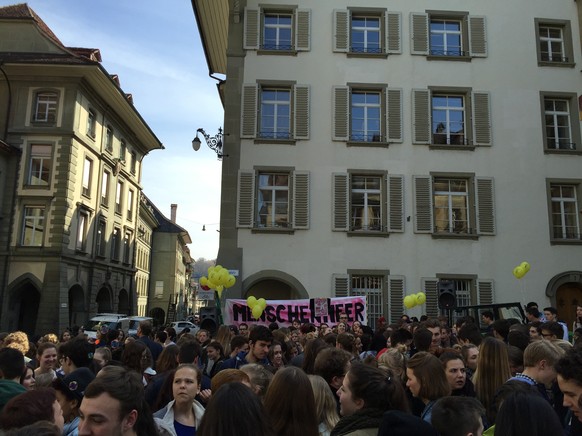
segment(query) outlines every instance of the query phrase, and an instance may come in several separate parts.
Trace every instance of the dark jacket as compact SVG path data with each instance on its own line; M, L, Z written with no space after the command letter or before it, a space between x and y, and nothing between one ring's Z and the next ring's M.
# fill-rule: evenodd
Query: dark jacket
M242 366L249 363L246 359L248 352L240 352L233 358L226 359L223 363L221 369L238 369ZM258 362L256 362L265 366L269 366L270 364L267 358L265 358Z
M0 412L8 401L14 397L18 395L27 391L25 387L18 383L14 381L10 380L0 379Z

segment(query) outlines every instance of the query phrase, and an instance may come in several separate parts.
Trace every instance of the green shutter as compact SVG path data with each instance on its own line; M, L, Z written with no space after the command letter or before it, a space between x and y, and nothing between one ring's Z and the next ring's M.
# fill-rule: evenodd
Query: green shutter
M413 176L413 193L415 201L414 220L414 233L433 233L433 214L432 207L433 203L432 182L432 178L429 176Z
M403 124L402 101L402 89L388 88L386 91L387 102L386 103L387 110L386 111L387 139L388 142L394 142L399 143L403 142Z
M333 173L333 191L332 196L333 206L332 217L333 221L332 226L332 231L349 231L349 175L346 173Z
M494 304L494 284L493 280L489 279L482 279L477 281L478 291L478 300L477 304L481 305L488 304Z
M344 297L348 297L350 294L349 280L349 275L345 274L333 274L332 277L333 294L335 298Z
M481 235L495 235L496 231L494 196L494 183L493 178L485 178L481 177L475 179L476 206L477 212L476 216L477 228L477 233Z
M390 54L401 54L402 50L401 43L402 34L401 30L402 26L402 16L400 12L385 12L386 42L386 52Z
M389 215L388 232L404 232L404 175L389 175L388 177L389 211Z
M431 107L430 98L431 100L430 91L425 89L413 89L412 91L413 137L412 142L415 144L431 144L431 117L430 113Z
M401 317L404 312L403 307L404 307L403 303L405 288L405 277L398 275L389 275L388 280L389 306L388 310L389 318L388 323L391 324L398 323Z
M422 278L421 281L422 291L426 294L425 312L428 317L436 317L439 315L438 304L438 291L437 289L438 279L434 278Z
M346 86L333 86L333 131L332 140L337 141L348 141L349 137L349 105L350 89Z
M293 229L309 229L310 219L310 172L295 171L293 179Z
M295 16L295 47L297 51L310 51L311 29L311 9L297 9Z
M411 39L411 54L416 55L429 55L429 23L428 14L422 13L411 13L410 17Z
M350 16L349 11L345 10L333 10L333 24L334 28L333 43L333 52L349 52L349 45L350 23Z
M237 202L236 219L237 227L242 228L252 228L254 220L254 201L255 179L255 172L251 171L239 170L238 175L238 191Z
M260 9L254 8L245 8L244 22L243 45L243 49L254 50L258 50L260 42L260 24L261 16Z
M294 102L294 139L300 139L304 140L309 139L310 133L310 89L308 85L295 85L293 94Z
M257 84L243 84L242 95L241 122L241 138L255 138L257 134L257 111L259 87Z
M470 16L468 21L469 25L470 51L470 55L473 57L487 57L488 53L487 46L486 21L485 17L479 16Z
M473 143L477 146L491 146L492 144L491 124L490 103L490 92L476 92L478 91L472 93L472 100L473 134Z

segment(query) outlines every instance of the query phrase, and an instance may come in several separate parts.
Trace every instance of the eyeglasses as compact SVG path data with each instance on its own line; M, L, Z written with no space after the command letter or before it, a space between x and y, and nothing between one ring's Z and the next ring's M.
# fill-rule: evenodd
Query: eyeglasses
M245 328L239 328L239 331L246 331L249 329Z

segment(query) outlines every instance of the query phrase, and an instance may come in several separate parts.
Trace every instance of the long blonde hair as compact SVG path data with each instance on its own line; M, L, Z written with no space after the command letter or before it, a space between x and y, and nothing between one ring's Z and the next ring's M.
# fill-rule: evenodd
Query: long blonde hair
M337 410L337 406L333 394L326 381L321 376L315 375L308 375L314 394L315 400L315 404L318 422L324 424L328 431L331 431L340 420Z
M405 381L406 377L406 368L407 358L398 348L392 348L388 350L379 356L377 360L379 368L385 370L389 370L397 377L402 381Z
M231 338L229 326L225 325L221 325L218 329L216 334L212 340L219 342L222 346L224 351L224 355L228 357L231 351L230 348L230 342Z

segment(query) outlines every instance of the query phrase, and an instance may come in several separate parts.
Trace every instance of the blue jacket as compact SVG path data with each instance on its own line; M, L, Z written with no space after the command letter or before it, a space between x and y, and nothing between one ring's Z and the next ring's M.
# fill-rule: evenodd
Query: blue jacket
M247 352L240 352L233 358L226 359L223 363L221 369L238 369L242 366L251 363L246 360ZM265 366L271 365L266 357L257 363L261 364Z

